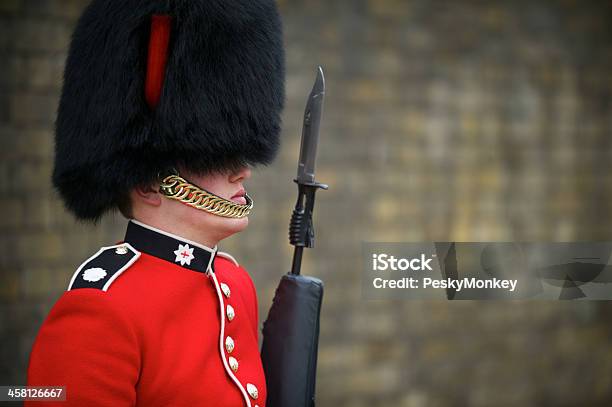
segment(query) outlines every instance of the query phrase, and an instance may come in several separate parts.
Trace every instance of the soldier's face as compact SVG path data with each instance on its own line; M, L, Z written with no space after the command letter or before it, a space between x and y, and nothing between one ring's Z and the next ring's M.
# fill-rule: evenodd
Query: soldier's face
M222 217L190 206L176 200L164 197L159 191L159 184L134 189L131 194L134 218L150 225L180 236L200 242L211 247L215 245L221 240L248 227L248 217L238 219ZM237 170L205 175L198 175L181 170L181 175L189 181L221 197L240 204L246 204L244 183L251 175L251 171L247 166Z
M235 171L230 171L205 175L198 175L185 172L181 172L181 175L189 181L214 194L239 204L246 204L246 200L244 196L246 192L245 181L251 177L251 169L246 166ZM189 206L176 201L170 201L181 206L180 210L185 217L197 227L213 231L219 240L241 231L248 226L248 217L237 219L218 216Z

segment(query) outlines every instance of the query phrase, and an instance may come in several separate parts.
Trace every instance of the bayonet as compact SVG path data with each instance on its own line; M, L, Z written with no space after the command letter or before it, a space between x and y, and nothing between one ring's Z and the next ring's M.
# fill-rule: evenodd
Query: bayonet
M325 93L325 83L323 69L319 66L317 70L317 76L306 105L303 122L302 136L298 166L297 177L294 181L298 184L298 198L291 219L289 231L290 243L295 246L292 269L291 274L300 274L303 247L314 247L314 228L312 222L312 215L314 207L315 193L317 189L328 189L327 185L315 182L315 166L319 135L319 130Z
M311 92L308 99L304 114L302 136L297 175L297 184L307 184L315 182L314 176L320 124L323 105L325 94L325 81L322 68L319 66L317 72L317 76Z

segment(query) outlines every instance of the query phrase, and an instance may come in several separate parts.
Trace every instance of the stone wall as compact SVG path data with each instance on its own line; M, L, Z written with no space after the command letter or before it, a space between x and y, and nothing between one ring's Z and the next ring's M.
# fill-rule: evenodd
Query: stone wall
M319 63L325 67L328 89L321 136L317 177L331 188L318 194L316 214L317 247L305 254L304 272L326 280L320 347L318 394L319 406L604 406L612 399L612 348L610 344L612 307L608 302L492 302L364 301L360 291L360 254L362 241L610 240L612 200L612 6L606 1L544 0L506 2L398 0L280 1L285 23L288 74L282 150L274 165L256 170L248 187L257 202L248 231L221 244L250 270L259 290L261 316L266 314L279 277L289 269L292 251L286 239L288 219L297 192L291 181L295 173L304 104ZM80 262L101 246L121 239L125 220L109 217L96 226L76 223L64 210L50 184L53 124L66 49L73 25L86 2L82 0L3 0L0 4L0 212L0 384L23 384L29 351L40 323Z

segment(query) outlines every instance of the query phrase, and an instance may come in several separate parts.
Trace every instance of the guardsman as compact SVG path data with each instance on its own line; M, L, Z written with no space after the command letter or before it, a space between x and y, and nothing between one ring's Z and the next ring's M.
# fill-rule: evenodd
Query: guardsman
M79 219L96 221L109 211L118 210L129 219L124 241L100 249L80 265L40 329L29 360L28 386L65 386L67 399L58 406L265 406L266 385L259 353L256 292L249 274L235 258L218 250L219 241L246 228L253 202L243 187L254 165L271 163L279 146L280 115L284 100L284 58L280 18L274 0L94 0L85 10L74 31L66 65L56 125L56 145L53 181L68 209Z

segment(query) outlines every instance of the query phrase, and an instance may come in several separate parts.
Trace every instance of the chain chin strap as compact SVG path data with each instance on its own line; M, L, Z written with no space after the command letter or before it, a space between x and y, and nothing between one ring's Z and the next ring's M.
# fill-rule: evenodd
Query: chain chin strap
M245 194L246 204L238 204L207 191L189 182L178 175L173 174L166 177L161 181L160 188L160 192L168 198L177 200L193 207L219 216L231 218L242 218L248 216L253 206L253 202L251 198Z

